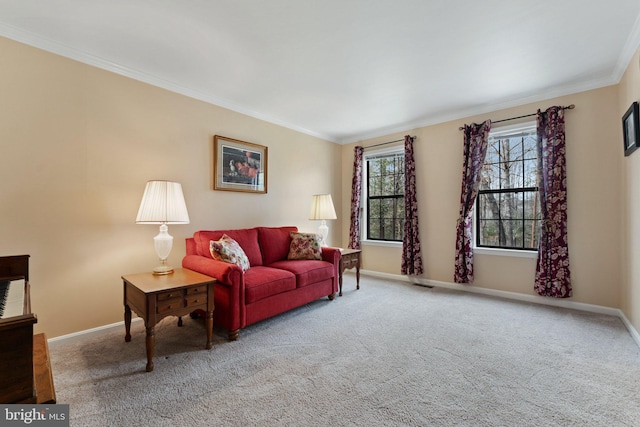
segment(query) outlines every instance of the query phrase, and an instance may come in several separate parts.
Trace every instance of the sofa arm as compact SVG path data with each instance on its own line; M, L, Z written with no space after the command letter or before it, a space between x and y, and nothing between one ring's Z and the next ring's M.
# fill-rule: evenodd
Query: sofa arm
M337 266L339 265L339 263L341 256L341 252L339 248L329 247L322 247L322 254L323 260L331 263Z
M212 259L197 255L187 255L183 258L182 267L201 273L214 278L220 283L229 286L238 286L242 284L243 273L241 269L238 265Z
M244 280L244 275L241 268L234 264L228 263L197 255L187 255L183 258L182 265L185 268L190 269L217 279L214 295L215 300L214 321L220 323L220 325L228 329L230 337L235 336L237 339L237 331L246 325L246 316L244 304L245 285Z
M339 265L341 257L341 252L339 248L329 247L322 247L322 254L323 260L332 263L333 267L334 274L333 281L333 293L338 292L339 270Z

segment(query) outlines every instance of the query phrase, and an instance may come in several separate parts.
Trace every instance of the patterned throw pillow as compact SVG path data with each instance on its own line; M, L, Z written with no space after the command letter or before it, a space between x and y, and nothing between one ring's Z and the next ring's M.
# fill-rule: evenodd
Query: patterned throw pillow
M290 235L292 239L288 256L288 260L322 260L321 249L321 236L311 233L307 233L291 232Z
M213 259L229 263L235 264L241 267L242 271L247 271L250 267L249 261L245 253L238 243L233 239L225 234L217 241L210 240L210 251Z

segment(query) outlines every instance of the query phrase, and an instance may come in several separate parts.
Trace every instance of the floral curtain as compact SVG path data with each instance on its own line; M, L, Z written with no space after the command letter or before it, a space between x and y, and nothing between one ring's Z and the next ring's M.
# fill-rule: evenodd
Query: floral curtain
M482 169L487 150L489 133L492 123L488 120L480 124L464 125L464 160L459 215L456 231L456 246L454 279L456 283L472 283L474 278L473 271L472 226L472 214L478 191Z
M350 233L348 247L354 249L360 249L361 234L360 217L362 186L363 153L364 149L361 145L354 148L354 160L352 184L352 189L350 223Z
M565 144L564 119L564 108L555 106L548 109L543 113L538 109L537 116L538 183L541 208L541 215L542 223L535 280L535 290L540 295L561 298L572 297L570 278L567 227L566 151Z
M413 150L413 138L407 135L404 142L405 156L405 175L404 179L405 183L404 197L405 209L404 225L403 248L401 268L401 274L408 275L421 275L423 271L421 248L419 236L418 209L416 194L416 188L415 165Z

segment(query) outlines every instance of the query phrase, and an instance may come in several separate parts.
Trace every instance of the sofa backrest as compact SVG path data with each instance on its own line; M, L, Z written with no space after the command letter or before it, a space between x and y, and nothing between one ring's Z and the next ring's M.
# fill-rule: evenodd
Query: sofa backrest
M263 265L262 255L258 239L258 230L255 228L247 228L249 229L226 230L202 230L194 233L194 238L196 245L196 251L198 255L212 258L210 251L210 240L218 240L225 234L235 240L240 246L246 254L251 266L259 266Z
M278 261L287 259L291 242L290 233L299 231L296 226L285 226L283 227L259 227L257 228L260 247L262 254L262 264L266 266Z

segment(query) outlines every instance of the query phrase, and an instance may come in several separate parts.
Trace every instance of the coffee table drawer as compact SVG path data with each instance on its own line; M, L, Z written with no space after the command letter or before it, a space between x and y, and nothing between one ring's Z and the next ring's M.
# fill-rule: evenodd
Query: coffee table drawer
M160 314L170 313L171 312L185 307L184 302L184 298L175 298L161 301L159 300L157 304L157 313Z
M343 268L348 269L352 268L356 266L358 262L358 258L356 257L345 257L343 260Z
M184 292L183 290L175 290L166 292L158 293L157 296L157 301L161 301L170 300L177 298L181 298L183 296Z
M201 306L204 304L206 305L207 301L207 294L205 293L201 293L203 294L199 294L187 296L186 301L186 307L190 307Z
M207 291L207 287L205 286L195 286L197 287L192 287L187 289L187 295L189 296L193 295L202 294L206 295Z

